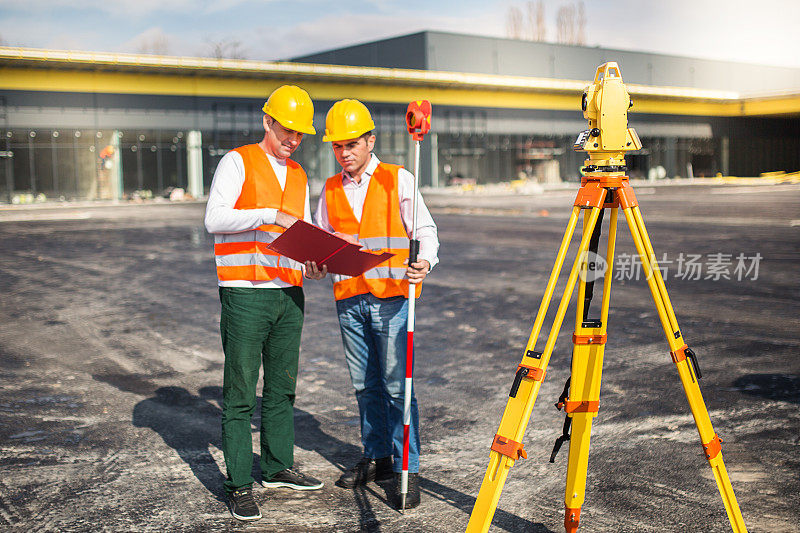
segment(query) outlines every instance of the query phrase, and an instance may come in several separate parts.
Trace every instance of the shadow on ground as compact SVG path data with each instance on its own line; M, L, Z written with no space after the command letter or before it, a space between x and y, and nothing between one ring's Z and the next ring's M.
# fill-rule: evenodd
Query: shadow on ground
M800 404L800 376L789 374L750 374L739 377L735 380L733 386L740 390L746 394L778 401L785 401Z
M147 427L158 433L167 445L174 449L196 477L218 501L227 502L222 484L225 478L210 451L210 445L221 450L221 431L220 427L221 411L221 387L211 386L201 388L198 395L193 395L184 388L176 386L165 386L157 389L154 396L138 403L133 409L132 424L137 427Z
M223 486L225 465L218 465L210 452L211 446L221 449L220 419L221 415L221 387L213 386L202 387L197 396L180 386L166 386L156 389L153 396L138 403L133 409L132 424L136 427L146 427L156 432L168 446L175 450L206 489L219 501L226 502ZM301 409L295 409L296 445L303 449L317 453L342 472L357 462L362 455L360 447L346 442L322 430L320 423L315 416ZM381 531L381 523L373 507L372 497L388 507L393 507L393 482L350 489L359 512L359 531L370 532ZM469 515L476 498L433 480L430 475L421 477L420 484L423 495L446 503ZM493 525L509 532L525 531L535 533L551 533L543 524L533 522L502 510L496 510ZM255 454L253 469L257 469L259 457ZM254 472L256 480L259 472Z
M296 430L296 445L304 449L316 452L342 471L356 463L362 456L361 448L341 440L323 431L318 420L312 414L296 408L295 412ZM380 495L369 486L352 489L360 514L360 531L380 531L378 520L367 496L368 492L388 506L394 506L391 502L393 491L392 482L378 484L385 494ZM437 482L421 473L420 484L423 497L430 497L444 502L469 515L475 502L475 498L460 491ZM542 524L533 522L502 510L497 509L492 524L510 532L553 533Z

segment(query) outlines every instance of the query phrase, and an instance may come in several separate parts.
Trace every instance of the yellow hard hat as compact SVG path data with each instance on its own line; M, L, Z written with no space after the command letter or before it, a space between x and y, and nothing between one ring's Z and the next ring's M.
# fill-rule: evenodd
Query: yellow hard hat
M314 113L313 104L307 92L299 87L291 85L283 85L272 92L263 107L263 112L277 120L280 124L286 128L307 134L315 134L316 132L313 126L313 119Z
M364 104L357 100L351 99L347 99L336 102L327 113L325 133L323 137L323 142L333 142L354 139L374 129L375 125L368 110Z

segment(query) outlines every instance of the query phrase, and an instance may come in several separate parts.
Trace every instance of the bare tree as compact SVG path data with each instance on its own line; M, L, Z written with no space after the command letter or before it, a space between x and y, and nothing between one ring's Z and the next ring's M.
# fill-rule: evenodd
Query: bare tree
M217 59L246 59L247 55L247 50L239 40L227 38L225 39L217 40L209 39L207 43L208 53L209 56Z
M506 24L507 36L513 39L519 39L523 38L523 15L521 10L517 6L512 6L508 8Z
M586 44L586 37L585 33L586 21L584 5L583 1L579 1L577 7L578 12L577 17L577 31L576 40L575 44L583 46Z
M141 54L156 55L169 55L171 49L169 39L161 32L141 37L137 46L137 53Z
M506 20L507 37L515 39L523 39L540 42L545 42L547 38L547 26L545 16L544 0L527 1L524 6L525 12L514 4L508 8ZM569 44L586 45L586 18L583 0L578 0L577 2L565 4L558 8L556 19L556 42L563 44Z
M556 22L557 30L557 42L563 44L568 44L572 43L574 28L574 6L570 5L560 6L557 12Z
M546 41L546 28L544 6L542 0L537 0L536 2L528 1L526 5L527 9L527 16L529 39L533 41L540 42Z
M585 31L586 23L586 19L583 1L579 1L575 4L570 4L560 7L557 13L557 42L564 44L570 44L585 45L586 39Z
M537 4L537 14L536 18L537 22L537 40L541 42L546 42L546 23L544 5L542 0L539 0Z

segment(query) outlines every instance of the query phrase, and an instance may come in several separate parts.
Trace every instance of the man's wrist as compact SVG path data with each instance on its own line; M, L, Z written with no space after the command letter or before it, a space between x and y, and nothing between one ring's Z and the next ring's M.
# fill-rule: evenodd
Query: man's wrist
M429 272L432 270L433 266L433 265L432 261L426 258L424 258L418 257L417 261L420 262L425 261L423 262L427 263L427 272Z

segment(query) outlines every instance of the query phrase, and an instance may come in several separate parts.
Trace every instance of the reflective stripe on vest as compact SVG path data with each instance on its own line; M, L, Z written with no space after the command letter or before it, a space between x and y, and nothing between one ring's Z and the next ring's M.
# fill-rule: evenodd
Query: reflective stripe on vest
M295 286L303 286L301 264L268 249L267 245L283 232L284 228L271 224L261 226L254 230L230 234L216 234L214 248L219 281L245 280L250 281L268 281L278 279ZM277 209L302 220L305 212L307 177L299 164L287 159L287 172L286 181L283 191L264 151L256 143L235 149L242 157L244 163L245 177L240 195L234 209L249 209L270 208Z
M356 277L333 275L335 299L339 300L366 293L371 293L380 298L399 296L408 296L408 283L404 262L408 257L409 238L400 215L398 188L398 173L400 166L380 163L371 176L362 212L361 222L357 220L344 192L341 173L333 176L327 180L325 190L328 219L335 231L357 237L363 246L371 250L383 250L397 255ZM416 286L416 296L421 294L421 283Z

